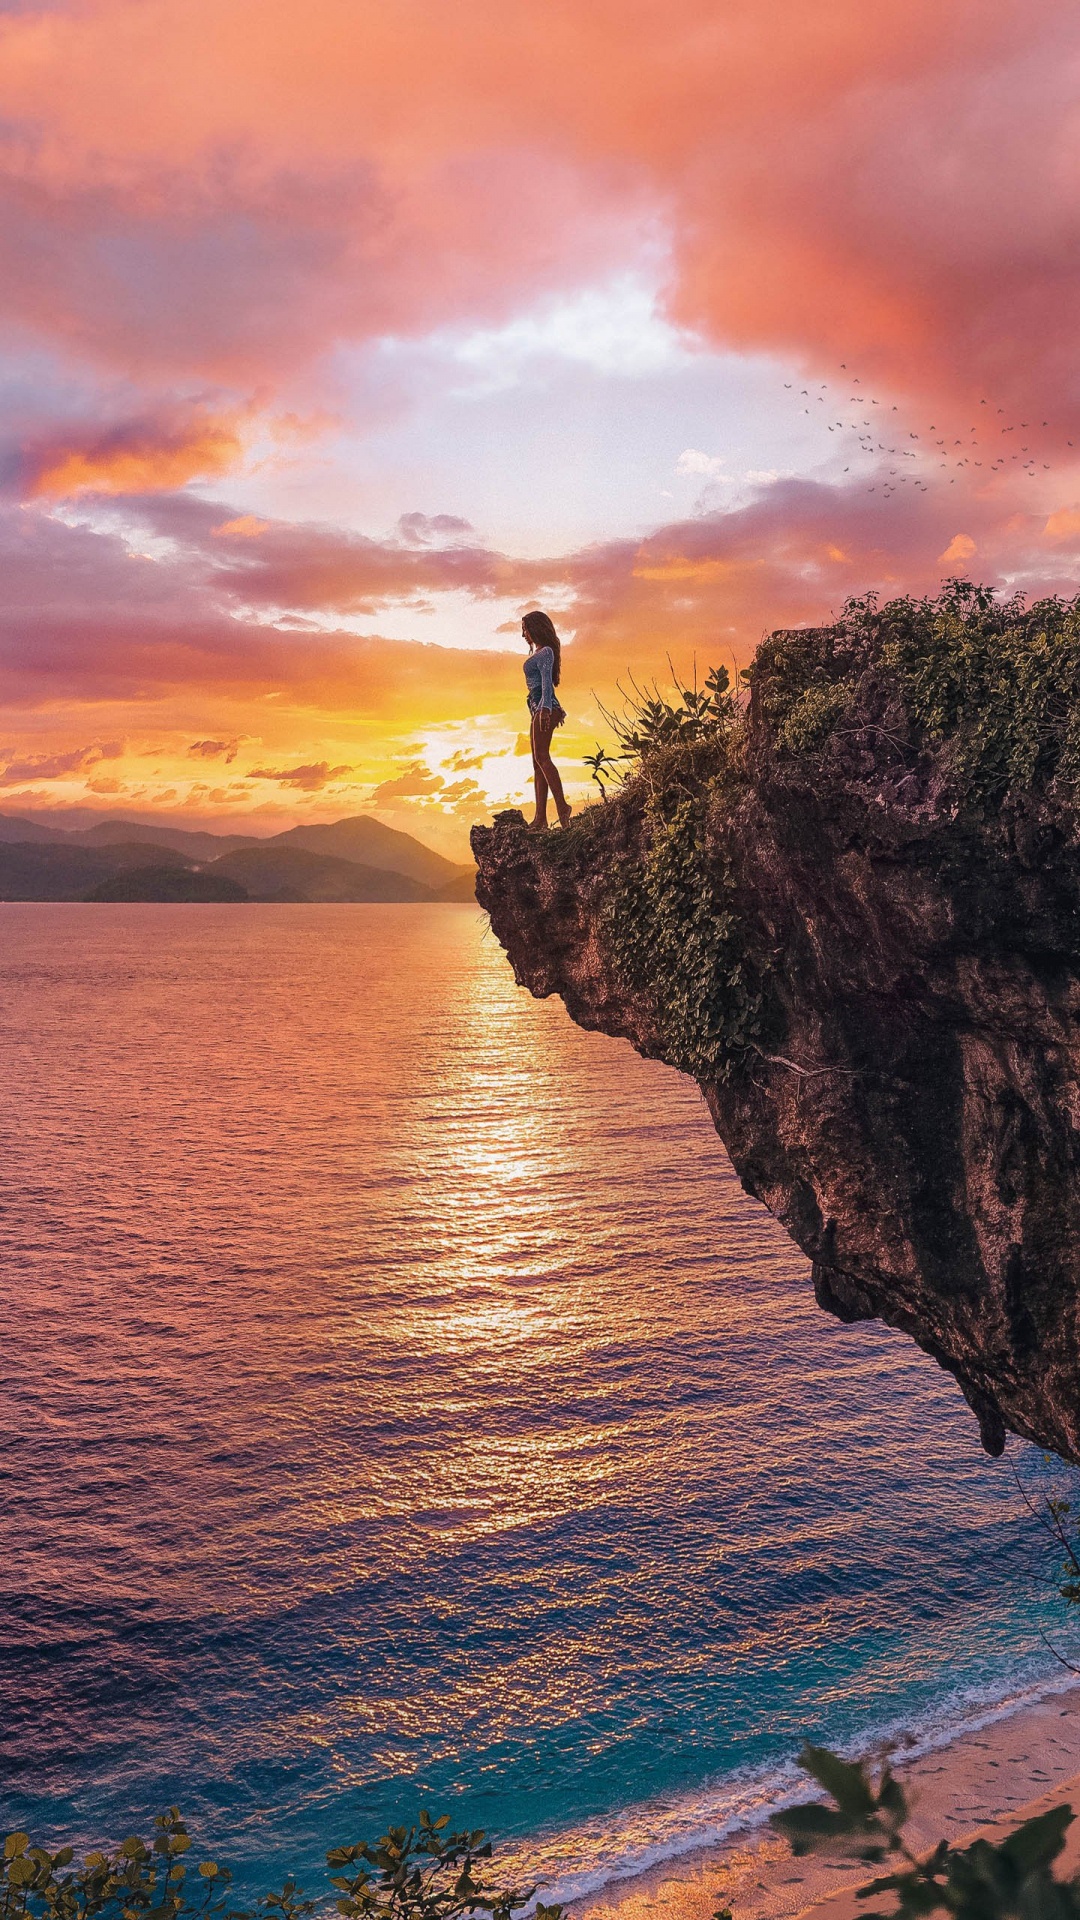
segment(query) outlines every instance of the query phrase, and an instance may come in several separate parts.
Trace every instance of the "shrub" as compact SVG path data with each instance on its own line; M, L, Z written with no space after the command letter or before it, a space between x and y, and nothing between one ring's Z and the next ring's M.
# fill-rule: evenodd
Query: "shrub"
M775 633L761 647L749 672L757 728L783 757L799 758L820 753L838 730L889 743L889 754L913 761L925 752L940 754L954 808L981 813L1056 783L1064 797L1074 801L1080 781L1080 600L1045 599L1029 606L1021 595L1002 600L987 588L956 579L931 598L901 597L880 605L874 595L849 601L834 627Z
M952 743L951 776L961 800L982 807L1061 777L1072 788L1080 774L1080 600L1045 599L1027 607L1021 595L999 604L988 590L965 582L954 582L935 601L894 601L873 615L869 626L879 634L882 663L895 677L909 719L929 743Z
M1001 1843L979 1838L966 1848L954 1848L945 1839L925 1858L912 1853L903 1836L909 1810L904 1792L886 1765L875 1783L865 1764L845 1762L827 1749L806 1745L799 1763L830 1796L831 1802L798 1806L773 1816L772 1825L788 1839L796 1855L828 1848L869 1864L897 1860L896 1868L860 1890L860 1900L885 1892L892 1897L889 1913L868 1910L864 1920L906 1920L941 1912L966 1920L1080 1920L1080 1876L1061 1882L1052 1873L1074 1813L1064 1804L1021 1825Z
M668 1062L700 1080L723 1081L761 1026L762 998L748 976L741 924L728 896L732 878L729 862L719 848L709 848L707 835L708 783L694 794L671 782L663 784L646 802L642 853L617 867L605 928L606 943L617 975L650 1006Z
M230 1871L205 1858L192 1867L184 1858L192 1843L177 1807L155 1820L155 1838L148 1844L134 1835L111 1851L89 1851L77 1867L71 1846L52 1853L21 1832L7 1836L0 1865L0 1920L257 1920L304 1920L318 1906L288 1877L279 1891L261 1895L245 1908L229 1900ZM506 1920L531 1900L534 1890L494 1885L484 1880L480 1865L491 1858L493 1848L482 1831L448 1833L449 1816L434 1821L422 1810L416 1826L392 1828L376 1842L332 1849L327 1855L337 1911L351 1920L459 1920L479 1912ZM536 1906L537 1920L561 1920L561 1907Z
M662 695L655 683L651 691L640 688L631 676L629 693L620 687L624 700L624 711L618 715L601 706L601 712L614 733L620 752L617 757L632 767L659 749L698 741L723 732L733 720L737 708L726 667L711 668L702 687L683 687L673 675L674 699ZM607 768L613 764L610 758L604 756Z

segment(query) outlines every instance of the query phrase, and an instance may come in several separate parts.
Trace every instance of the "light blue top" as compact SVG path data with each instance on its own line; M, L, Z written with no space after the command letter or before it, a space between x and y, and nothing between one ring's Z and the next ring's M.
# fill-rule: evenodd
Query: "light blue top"
M524 661L524 670L527 686L527 704L531 714L539 710L554 711L555 697L553 679L554 656L551 646L544 646L532 652Z

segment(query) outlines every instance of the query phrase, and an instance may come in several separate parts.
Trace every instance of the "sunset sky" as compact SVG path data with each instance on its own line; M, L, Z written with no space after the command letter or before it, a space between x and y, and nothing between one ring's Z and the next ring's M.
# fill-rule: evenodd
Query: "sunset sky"
M767 628L829 616L851 591L933 588L950 571L1037 591L1075 591L1080 570L1080 383L1074 370L1080 285L1080 15L1063 5L991 0L772 0L267 0L0 0L3 721L0 809L83 824L99 811L274 829L363 810L462 855L468 824L525 792L520 612L543 604L566 634L562 757L577 784L617 679L746 659Z

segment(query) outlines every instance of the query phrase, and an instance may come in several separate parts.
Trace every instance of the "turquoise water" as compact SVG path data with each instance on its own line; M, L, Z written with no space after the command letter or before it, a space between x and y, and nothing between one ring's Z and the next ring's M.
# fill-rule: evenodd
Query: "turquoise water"
M512 1839L523 1862L571 1891L691 1842L783 1790L801 1736L863 1744L888 1731L920 1742L1061 1676L1038 1633L1049 1620L1038 1542L1007 1463L987 1461L956 1387L907 1342L879 1327L842 1328L813 1306L805 1261L735 1180L693 1084L521 994L472 907L13 906L1 909L3 1275L1 1291L3 1819L49 1835L116 1838L175 1801L202 1841L254 1883L290 1867L311 1878L326 1845L368 1835L423 1802ZM1040 1471L1038 1455L1011 1447L1025 1474Z

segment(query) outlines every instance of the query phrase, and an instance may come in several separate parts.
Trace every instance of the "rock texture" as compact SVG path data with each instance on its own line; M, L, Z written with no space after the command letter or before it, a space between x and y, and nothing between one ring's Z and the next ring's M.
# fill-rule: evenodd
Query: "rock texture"
M540 998L557 992L579 1025L626 1038L643 1056L673 1058L664 979L642 992L612 955L612 903L641 869L656 829L655 783L699 796L704 827L704 863L742 930L748 975L760 983L764 1012L759 1034L701 1086L742 1185L768 1207L811 1261L818 1303L845 1321L876 1317L905 1331L958 1380L991 1454L1002 1451L1006 1427L1075 1461L1080 1451L1080 843L1062 807L1037 794L966 820L942 799L942 755L926 749L864 684L861 709L825 753L784 756L759 712L735 725L737 773L717 800L710 758L693 748L644 773L562 833L533 833L514 812L473 833L478 895L521 983Z

